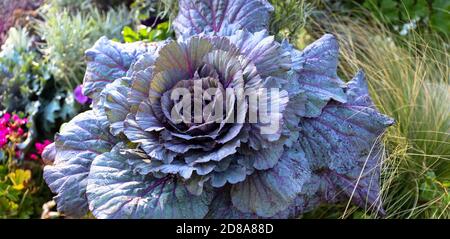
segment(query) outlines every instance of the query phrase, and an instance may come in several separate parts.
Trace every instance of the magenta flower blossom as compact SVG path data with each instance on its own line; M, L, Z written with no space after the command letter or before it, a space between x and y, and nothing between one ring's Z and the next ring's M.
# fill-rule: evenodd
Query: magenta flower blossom
M0 119L0 148L2 148L8 141L8 136L10 132L10 130L8 126L9 121L11 117L9 113L5 113Z
M11 117L12 116L8 113L5 113L0 119L0 130L2 127L6 127L7 123L8 124Z
M82 85L78 85L74 90L74 94L75 100L79 103L84 105L85 104L89 104L91 101L91 99L83 94L82 91Z
M52 143L52 141L48 140L44 140L43 142L39 142L35 143L35 147L38 155L42 155L43 152L45 147Z
M14 123L21 126L22 125L23 125L27 124L28 120L27 118L21 118L17 115L15 113L12 117Z
M0 126L0 148L2 148L8 141L9 129L7 128L2 128L1 124Z
M15 141L23 137L26 137L26 133L22 127L24 125L28 122L28 118L21 118L16 114L15 113L12 117L10 113L4 113L0 119L0 148L7 144L9 140L14 141Z

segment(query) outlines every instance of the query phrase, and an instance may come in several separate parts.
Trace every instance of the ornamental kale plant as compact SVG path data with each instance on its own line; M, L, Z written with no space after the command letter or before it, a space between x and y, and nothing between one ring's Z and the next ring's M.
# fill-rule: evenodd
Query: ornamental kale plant
M393 120L379 113L370 98L363 71L358 72L354 78L346 84L337 76L338 44L333 35L325 35L302 51L295 49L286 41L279 43L266 30L272 6L265 0L231 0L205 1L180 0L179 12L173 24L177 39L151 43L139 42L122 44L102 38L86 52L87 68L83 85L83 94L93 99L92 110L80 114L63 126L54 143L45 148L43 155L47 165L44 170L44 178L53 192L59 210L69 216L79 217L90 211L98 218L293 218L323 203L333 203L343 200L349 201L383 216L379 187L379 170L382 148L380 137Z

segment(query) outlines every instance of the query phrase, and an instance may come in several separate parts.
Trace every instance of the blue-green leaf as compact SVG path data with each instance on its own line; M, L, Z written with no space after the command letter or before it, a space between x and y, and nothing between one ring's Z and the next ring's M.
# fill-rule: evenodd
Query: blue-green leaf
M381 212L380 205L379 178L381 151L381 136L387 127L393 124L393 120L377 111L370 98L364 74L361 70L349 84L346 93L349 101L345 104L333 102L326 106L319 117L302 119L300 124L301 128L299 140L299 145L306 155L314 172L319 176L319 180L324 180L330 184L322 188L334 187L335 194L341 191L359 205L363 207L370 207ZM329 194L326 198L333 198Z
M92 48L86 51L87 67L83 84L83 94L95 100L103 88L108 84L119 78L126 76L127 72L132 64L138 56L152 50L153 48L144 43L140 42L127 44L123 44L108 40L106 37L101 37Z
M310 176L310 171L306 159L303 155L287 152L282 157L274 168L264 171L257 171L242 182L232 186L231 191L231 198L234 206L242 212L247 213L253 213L262 217L271 217L283 210L287 209L301 191L304 183Z
M291 91L290 97L299 93L297 88L306 94L307 99L305 107L304 117L316 117L320 115L323 109L331 99L343 103L347 101L344 91L344 84L337 75L337 69L339 50L338 43L333 35L327 34L321 38L308 46L302 52L291 48L292 66L292 70L289 74L288 84Z
M199 196L192 195L187 189L183 182L172 176L168 176L161 178L156 178L149 175L145 176L134 172L131 170L127 160L121 152L124 147L122 144L118 144L111 152L105 153L95 158L90 171L88 180L87 193L89 201L89 207L93 213L98 218L203 218L206 214L208 210L208 206L212 199L212 192L205 191Z
M173 23L173 26L178 37L188 37L202 33L209 33L223 35L229 35L240 29L246 29L252 32L258 31L267 28L270 13L274 8L265 0L179 0L179 13Z
M87 179L92 161L97 156L110 150L116 141L108 132L106 119L97 115L92 111L88 111L77 116L64 126L60 133L55 136L55 146L56 152L49 154L45 154L49 162L54 157L53 165L47 165L44 169L44 178L52 191L56 194L55 199L57 203L58 210L70 216L83 216L87 211L87 206L86 191ZM47 152L52 151L50 147Z

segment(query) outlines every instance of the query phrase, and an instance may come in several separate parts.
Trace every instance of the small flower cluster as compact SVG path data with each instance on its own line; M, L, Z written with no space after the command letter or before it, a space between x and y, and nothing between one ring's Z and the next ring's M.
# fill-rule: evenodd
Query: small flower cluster
M27 118L22 118L16 114L10 115L12 114L6 113L1 117L0 118L0 148L2 148L9 142L17 143L21 142L25 137L26 139L27 134L24 129L28 121Z
M45 140L41 142L36 142L35 145L36 153L30 153L29 158L36 161L40 159L44 149L46 146L52 143L53 142L49 140Z
M24 153L16 146L25 141L28 135L27 125L28 121L27 117L23 117L23 118L16 114L4 113L0 118L0 150L6 150L7 147L11 147L15 157L20 159ZM53 142L45 140L41 142L37 142L34 144L35 148L31 151L33 152L26 153L24 158L29 160L38 161L40 160L44 148Z

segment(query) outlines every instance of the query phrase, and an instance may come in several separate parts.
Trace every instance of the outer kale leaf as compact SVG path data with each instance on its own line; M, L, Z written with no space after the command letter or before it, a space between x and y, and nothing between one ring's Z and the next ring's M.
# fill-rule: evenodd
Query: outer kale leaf
M54 199L56 200L58 206L58 210L70 216L82 216L88 211L86 193L87 179L92 162L95 157L111 150L116 141L107 130L106 118L97 115L92 111L88 111L78 115L63 127L60 133L55 136L55 143L46 147L46 151L43 155L44 159L51 164L46 166L44 172L44 178L53 192L57 194Z
M380 195L380 175L382 150L381 137L386 128L394 123L394 121L378 112L370 98L364 73L360 71L347 85L345 91L348 98L348 103L332 102L325 107L322 114L316 118L300 120L300 136L298 140L297 150L305 152L306 156L309 160L314 177L309 182L310 186L305 189L306 198L314 195L322 198L324 202L331 202L341 199L346 200L350 199L359 206L383 214L383 210Z
M120 150L124 145L118 144L111 151L98 156L93 160L88 179L87 192L89 202L89 206L95 216L99 218L203 218L206 214L208 210L208 206L212 198L212 193L204 191L200 196L193 196L182 183L178 182L178 179L171 176L167 176L160 178L152 177L134 173L126 161L127 159L139 157L139 155L121 154Z
M267 28L270 13L274 8L269 4L267 0L210 0L206 1L200 0L180 0L179 13L173 24L178 38L194 36L203 33L209 33L221 35L232 35L237 29L246 29L251 32L259 31Z

